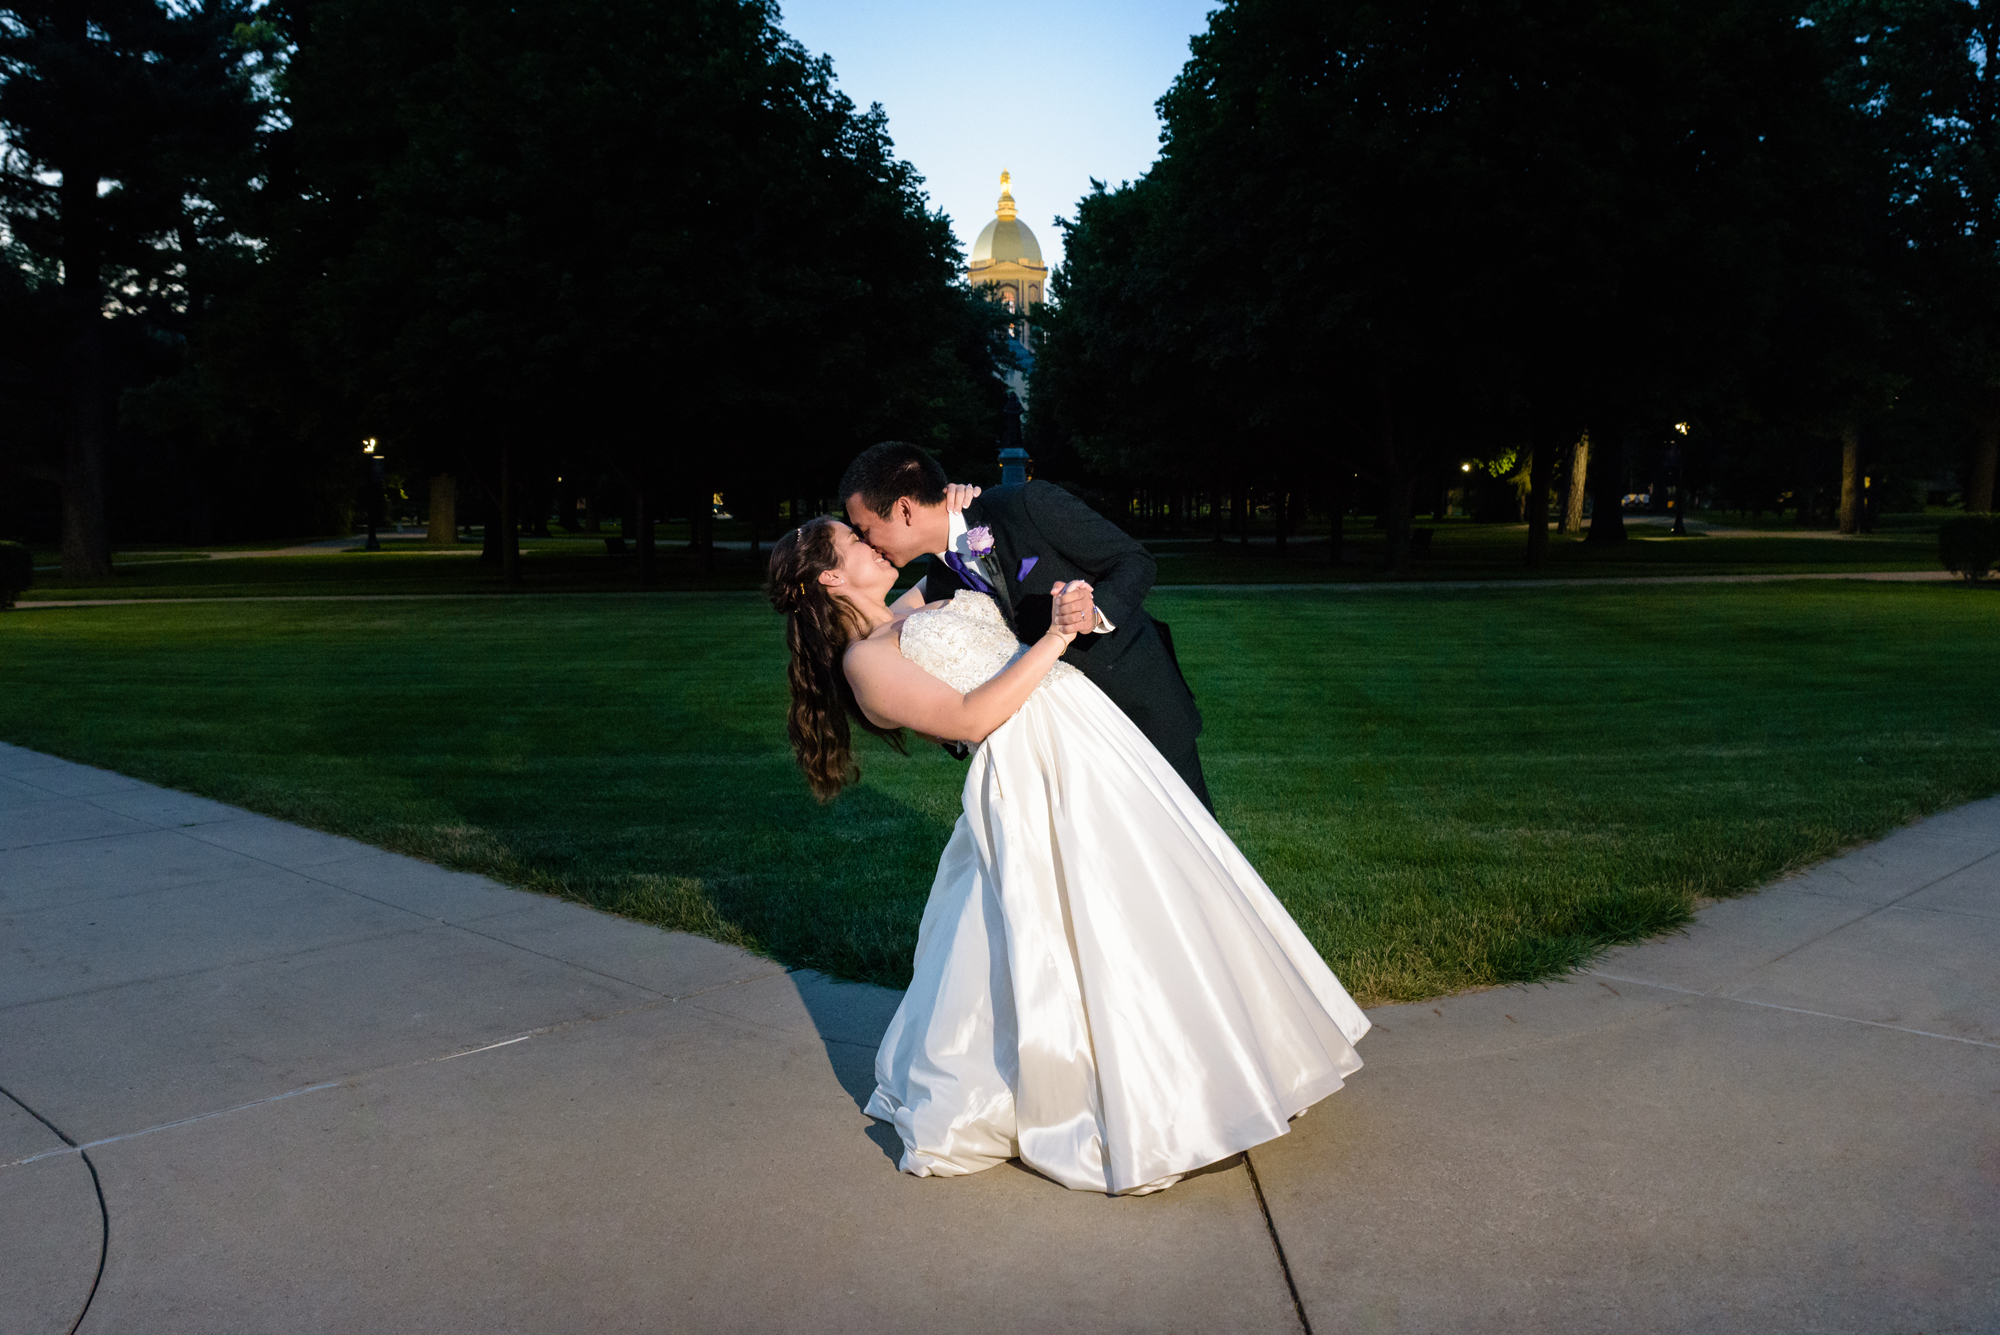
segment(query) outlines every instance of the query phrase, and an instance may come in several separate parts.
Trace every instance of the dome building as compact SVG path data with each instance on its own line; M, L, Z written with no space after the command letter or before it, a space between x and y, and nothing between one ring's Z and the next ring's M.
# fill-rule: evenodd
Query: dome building
M1001 191L994 219L987 223L975 240L966 276L974 288L992 288L997 300L1022 317L1009 324L1018 369L1004 377L1025 408L1028 400L1027 382L1033 363L1030 323L1033 307L1046 300L1047 269L1033 231L1018 218L1009 172L1001 172Z

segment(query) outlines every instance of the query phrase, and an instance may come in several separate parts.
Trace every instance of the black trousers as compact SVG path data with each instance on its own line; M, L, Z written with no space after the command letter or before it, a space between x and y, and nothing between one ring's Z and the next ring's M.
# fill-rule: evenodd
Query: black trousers
M1213 815L1214 809L1202 769L1196 743L1200 728L1200 716L1179 680L1172 683L1178 690L1126 700L1113 699L1183 779Z
M1180 775L1207 809L1214 815L1214 805L1206 784L1194 737L1188 736L1183 742L1173 745L1172 749L1159 746L1159 741L1155 741L1163 756Z

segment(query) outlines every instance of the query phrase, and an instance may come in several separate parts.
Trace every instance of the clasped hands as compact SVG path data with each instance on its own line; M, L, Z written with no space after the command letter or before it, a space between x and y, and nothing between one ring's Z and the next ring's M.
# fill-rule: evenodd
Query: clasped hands
M1078 635L1092 633L1096 624L1093 590L1088 581L1074 580L1066 583L1058 582L1051 589L1052 602L1051 632L1063 637L1066 642Z
M1077 635L1092 633L1098 623L1092 586L1086 581L1074 580L1066 583L1058 582L1052 587L1051 594L1054 601L1051 618L1051 630L1068 640ZM949 513L961 513L967 505L981 493L982 488L969 484L951 483L946 486L946 506Z

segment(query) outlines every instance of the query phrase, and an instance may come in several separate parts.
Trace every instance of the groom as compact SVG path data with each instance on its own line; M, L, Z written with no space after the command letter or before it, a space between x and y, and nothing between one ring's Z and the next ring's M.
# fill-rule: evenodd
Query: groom
M859 536L901 569L924 554L930 556L926 576L904 601L943 601L962 587L992 594L1018 639L1031 644L1045 633L1055 612L1051 591L1056 582L1087 581L1081 612L1083 628L1062 658L1085 673L1141 730L1212 812L1196 746L1202 719L1179 667L1166 624L1150 618L1141 605L1157 574L1155 562L1142 545L1063 490L1047 482L1032 481L987 491L967 504L961 517L946 505L947 475L932 457L912 444L885 441L861 453L847 469L839 486L849 522ZM992 547L985 552L967 534L982 527L990 531ZM1066 594L1065 612L1075 610Z

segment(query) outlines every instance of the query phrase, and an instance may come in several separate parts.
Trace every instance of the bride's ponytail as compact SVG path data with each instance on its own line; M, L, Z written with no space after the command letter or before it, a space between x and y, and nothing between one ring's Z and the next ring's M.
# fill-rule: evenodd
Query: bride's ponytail
M787 728L795 758L816 797L825 802L859 779L859 768L853 756L849 718L902 752L907 751L902 730L881 728L863 716L842 668L842 658L857 628L845 606L817 579L821 572L835 567L834 520L818 516L786 534L773 544L766 593L775 609L787 615L788 675L791 700Z

